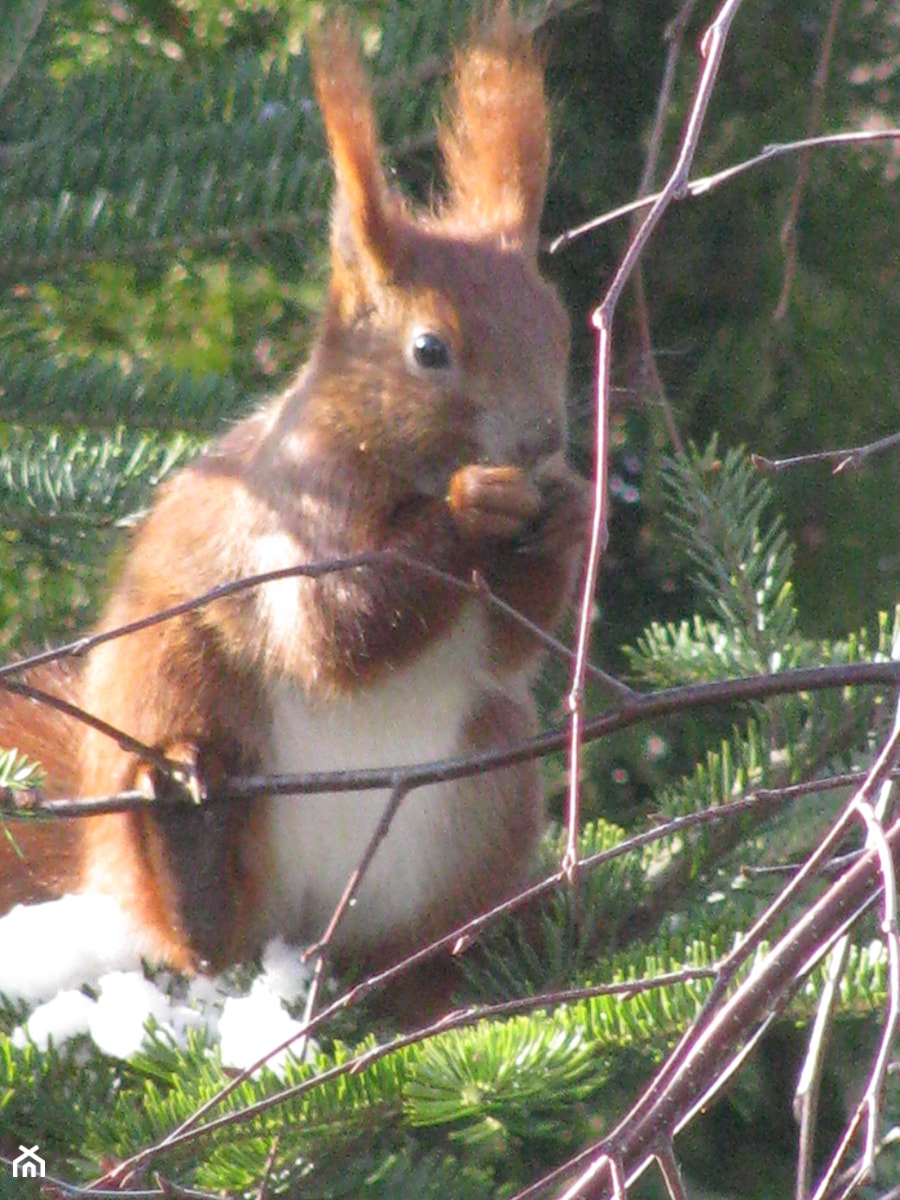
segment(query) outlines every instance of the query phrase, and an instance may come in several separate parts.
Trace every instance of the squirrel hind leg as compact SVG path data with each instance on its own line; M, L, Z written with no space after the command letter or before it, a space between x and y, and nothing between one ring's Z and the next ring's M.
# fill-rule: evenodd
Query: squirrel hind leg
M153 895L145 893L141 900L140 923L158 931L162 944L162 955L171 965L188 973L214 974L244 958L256 948L250 941L255 906L250 883L242 863L241 847L247 835L247 813L235 803L221 801L192 807L184 804L165 804L159 811L132 816L133 826L141 843L142 855L148 868L146 878L154 882Z

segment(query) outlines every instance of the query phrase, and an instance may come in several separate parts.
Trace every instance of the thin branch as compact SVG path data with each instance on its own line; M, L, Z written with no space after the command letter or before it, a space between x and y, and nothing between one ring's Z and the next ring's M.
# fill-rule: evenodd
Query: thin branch
M845 934L838 942L830 954L826 974L826 981L821 994L807 1049L806 1056L795 1091L793 1109L799 1128L796 1200L807 1200L811 1190L815 1134L821 1083L826 1051L834 1021L839 983L845 969L850 949L850 938Z
M807 146L800 153L798 169L787 212L781 231L781 243L785 258L785 266L781 292L772 320L777 323L783 320L787 312L797 265L798 242L797 237L797 224L809 174L811 159L811 147ZM812 82L812 100L807 122L807 139L814 137L820 124L823 105L833 47L843 0L832 0L832 5L823 39L818 66Z
M327 559L242 577L128 623L94 633L0 666L0 688L39 701L104 734L157 770L173 784L173 795L163 798L197 801L197 780L187 775L183 766L166 758L158 749L149 746L70 701L12 678L35 668L66 658L83 656L100 645L141 632L217 601L282 579L297 577L317 579L330 574L398 563L481 600L520 625L548 649L567 661L574 661L573 651L496 595L477 572L470 581L395 550L389 549ZM140 806L143 798L138 792L121 793L122 805L116 797L96 798L71 815L90 815ZM53 806L38 800L29 803L21 790L0 789L0 809L50 813ZM587 673L622 698L634 697L632 690L601 669L588 664Z
M783 864L760 867L754 867L746 865L741 867L741 877L750 880L794 877L802 867L802 863L794 861ZM846 870L847 866L857 861L865 851L858 850L843 854L836 854L821 869L821 873L824 878L835 878Z
M380 565L399 557L391 550L381 550L330 559L308 564L300 564L238 579L215 587L177 604L159 610L140 619L78 638L0 667L0 679L69 657L80 657L102 644L140 632L207 605L268 583L296 577L316 579L328 574ZM412 565L412 560L408 561L400 559L407 565Z
M836 474L860 466L868 456L900 444L900 433L894 433L864 445L843 449L816 452L777 459L771 459L758 454L751 454L751 462L761 473L772 474L797 467L831 461L838 461L832 473Z
M360 860L348 880L346 887L320 940L308 947L304 954L304 959L323 953L330 944L339 923L354 900L378 848L384 840L400 806L410 789L406 783L399 779L393 787L388 801L376 827L372 834Z
M633 699L612 711L585 720L582 735L585 743L600 739L642 723L705 708L763 700L782 695L850 687L900 686L900 663L887 661L809 668L664 689L654 693L633 693ZM570 730L563 724L509 746L424 763L282 775L237 777L224 781L203 803L244 800L264 795L316 795L333 792L359 792L392 789L399 778L409 790L437 782L447 782L506 767L564 749L569 744ZM124 811L158 801L133 791L100 798L46 798L41 792L0 789L0 803L5 818L33 819L35 814L76 818L114 811ZM817 781L810 785L793 785L798 793L819 786ZM753 794L762 802L770 798L766 789ZM839 778L852 784L852 776ZM788 798L793 789L783 789Z
M779 799L791 799L821 792L859 786L863 781L868 773L860 768L846 772L812 779L781 787L771 787L755 789L747 794L759 801L767 801ZM892 779L900 778L900 769L894 768L891 774ZM759 867L757 870L762 873L764 869Z
M183 786L183 768L167 759L160 751L142 742L107 722L89 713L81 707L54 694L20 681L4 676L0 667L0 689L34 700L66 715L93 729L114 741L124 750L136 754L167 777L178 788ZM190 794L185 788L184 797L189 798Z
M658 95L655 115L643 172L638 188L638 197L645 197L653 186L662 143L662 135L671 102L671 96L685 32L691 18L696 0L684 0L675 17L666 30L668 49L662 84ZM645 384L654 394L661 408L671 444L677 455L683 453L683 447L675 419L658 369L650 329L650 315L645 286L642 263L638 263L633 280L635 299L635 312L640 354L640 368ZM637 232L637 224L632 226L632 236Z
M378 848L384 840L403 801L410 789L399 777L393 786L387 803L358 864L352 872L324 932L318 940L304 951L302 957L305 962L314 956L316 960L315 971L304 1014L303 1025L308 1027L314 1017L325 975L328 951L338 926L353 903ZM300 1058L305 1057L309 1036L302 1035L297 1052Z
M845 935L832 950L829 960L826 978L809 1042L808 1052L795 1093L794 1110L800 1125L796 1200L806 1200L810 1193L812 1178L815 1127L825 1050L833 1023L838 995L838 985L845 969L850 947L849 938ZM894 766L882 785L879 800L872 812L872 818L882 822L887 808L897 770ZM895 729L900 718L900 703L897 704L894 721ZM886 910L893 912L886 897Z
M673 197L678 200L703 196L752 169L784 156L801 152L809 148L821 148L884 141L900 141L900 128L870 131L846 131L788 142L767 144L759 154L716 173L689 182L681 195ZM663 193L659 192L630 202L563 232L547 245L548 253L556 253L566 248L579 238L597 229L656 203Z
M280 1132L273 1137L270 1150L267 1156L259 1186L256 1193L255 1200L267 1200L269 1185L273 1171L281 1138Z
M376 976L371 976L336 999L329 1008L304 1022L305 1027L279 1046L274 1046L262 1060L249 1066L192 1115L172 1136L183 1134L225 1099L246 1079L274 1055L289 1047L299 1038L305 1038L342 1009L351 1007L369 992L378 990L414 966L418 966L435 955L472 938L501 916L511 913L550 892L563 880L562 872L557 872L500 904L398 962ZM573 1003L593 996L618 995L629 997L647 989L709 976L720 969L715 967L686 967L679 971L620 984L602 984L587 988L553 992L506 1003L490 1008L490 1015L514 1015L535 1006L544 1008L554 1003ZM745 813L755 803L753 798L744 798L727 804L678 817L624 840L617 845L584 858L580 864L583 871L590 871L662 838L679 834L685 830ZM479 1012L482 1016L489 1014L483 1007ZM314 1079L304 1086L314 1087Z
M297 577L317 579L333 574L394 564L418 571L426 577L438 580L460 592L483 600L532 635L546 648L566 661L574 662L574 653L564 643L537 625L494 593L477 571L471 579L463 579L417 558L392 549L384 549L314 561L251 575L219 585L207 591L133 621L87 635L0 666L0 682L9 677L69 657L82 657L102 644L120 639L190 613L212 603L270 583ZM624 696L633 695L632 690L599 668L589 663L587 670L590 676Z
M601 1176L607 1176L613 1200L627 1200L627 1184L621 1164L614 1157L604 1154L599 1156L573 1184L560 1194L558 1200L580 1200L585 1194L587 1188L596 1186Z
M814 1195L814 1200L820 1200L828 1194L845 1154L861 1125L865 1126L864 1150L855 1168L837 1195L847 1198L873 1170L876 1151L880 1100L900 1018L900 938L897 921L897 890L894 859L883 827L883 816L888 802L890 785L887 774L900 757L900 696L898 696L892 733L869 777L854 797L850 809L865 822L867 833L867 849L877 854L881 870L883 901L882 927L888 956L888 1006L876 1056L864 1093L848 1123L844 1135ZM877 806L871 798L877 787L882 790Z
M248 1067L199 1109L163 1143L147 1149L120 1166L120 1170L133 1170L147 1157L172 1145L171 1139L185 1140L192 1129L198 1134L220 1127L222 1121L195 1129L198 1121L220 1103L271 1056L287 1048L299 1038L307 1037L338 1012L355 1004L364 996L385 986L410 969L480 933L499 917L531 903L558 886L564 877L557 872L411 955L376 975L372 975L339 997L302 1029L281 1045L271 1049L265 1059ZM557 1003L564 1004L598 995L613 994L631 995L650 987L686 980L685 971L691 972L691 977L708 977L706 968L687 968L678 972L646 980L545 994L450 1015L454 1028L488 1016L509 1015ZM587 857L580 862L581 871L592 870L664 836L670 836L696 826L748 811L755 801L750 797L723 805L719 808L690 814L674 819L655 829L628 838L616 846ZM315 1087L317 1080L313 1079L288 1092L259 1103L267 1108ZM443 1021L409 1036L423 1038L446 1026ZM347 1071L361 1069L361 1059L343 1065ZM380 1049L383 1055L399 1047L396 1041ZM711 969L721 977L722 965ZM366 1066L372 1061L371 1055L365 1055ZM252 1112L264 1111L258 1105Z
M380 990L412 968L478 935L501 916L510 914L554 890L563 880L562 872L556 872L454 930L375 975L370 976L340 996L281 1045L272 1048L264 1058L242 1071L171 1134L168 1141L146 1149L119 1166L120 1171L132 1171L149 1157L168 1147L173 1138L188 1134L206 1114L223 1102L239 1085L272 1056L287 1048L297 1040L309 1036L339 1012L354 1005L366 995ZM720 968L685 968L677 972L649 979L539 995L475 1010L480 1016L471 1018L471 1009L458 1018L461 1023L491 1015L511 1015L528 1010L531 1006L546 1007L553 1002L564 1004L598 995L615 994L632 995L658 984L662 986L692 978L708 977L708 972L716 973ZM624 840L616 846L587 857L580 862L581 871L588 872L661 838L678 834L693 827L748 812L754 802L753 796L673 819L658 827ZM291 1092L262 1103L268 1107L317 1085L314 1078ZM358 1060L345 1065L347 1071L360 1069ZM398 1047L394 1042L382 1049L384 1054ZM435 1026L420 1032L422 1038L429 1036ZM196 1129L198 1136L212 1125Z
M342 1073L362 1070L380 1057L450 1027L459 1028L490 1016L508 1015L526 1010L525 1006L546 1007L552 998L561 1003L571 1002L574 993L567 992L526 998L502 1004L465 1010L374 1050L302 1084L259 1102L251 1108L219 1118L199 1127L198 1122L229 1095L247 1075L243 1072L194 1113L191 1118L160 1143L144 1149L121 1164L98 1183L107 1183L132 1173L163 1151L224 1127L237 1119L259 1114L290 1098L294 1098ZM784 975L786 970L778 955L801 956L806 972L815 965L816 959L809 950L820 943L817 939L821 925L829 919L841 929L847 921L855 920L874 897L870 884L878 878L869 874L873 856L871 851L845 875L822 899L812 913L807 913L782 940L766 961L775 963ZM370 976L319 1013L312 1023L297 1034L294 1038L308 1035L339 1011L442 950L449 948L463 937L483 928L500 913L511 911L559 884L563 877L560 871L486 914L482 914L465 925L377 975ZM520 1194L520 1200L569 1173L573 1166L597 1154L594 1146L540 1182L536 1187ZM751 978L757 983L751 998L764 1013L770 979L757 972ZM580 865L585 869L617 856L623 850L620 846L587 859ZM806 867L807 880L813 874L814 861L822 857L839 834L836 829ZM749 1026L734 1016L731 1024L720 1014L717 1025L726 1020L727 1044L730 1053L733 1030ZM900 826L899 822L888 834L886 842L892 853L900 853ZM717 988L738 955L736 950L719 966ZM709 818L713 812L678 819L679 826ZM692 1078L687 1064L682 1064L681 1087L689 1086ZM650 985L653 981L636 981L620 986L623 990ZM581 997L602 993L595 989L583 989L577 994ZM811 928L817 937L797 938L798 929L802 934ZM634 846L656 832L652 832L628 841ZM742 801L725 807L733 811L748 802ZM617 1130L627 1129L627 1117ZM694 1046L692 1061L696 1060L698 1052ZM826 937L823 942L825 953L829 944ZM787 891L795 890L796 882Z
M574 665L575 653L560 640L537 625L522 613L493 592L482 575L477 571L473 573L471 586L473 593L483 596L494 609L513 620L523 629L530 633L538 642L561 659ZM595 681L604 685L615 694L624 699L633 699L637 694L634 689L590 662L587 666L588 677ZM447 578L455 584L463 583L449 574ZM465 590L469 590L467 585L463 585Z
M657 1152L655 1157L671 1200L688 1200L675 1154L673 1144L668 1140Z
M672 200L683 196L711 94L720 65L730 26L742 0L726 0L701 41L701 53L705 61L700 76L677 158L666 184L631 240L601 303L592 315L592 324L597 333L596 404L596 475L594 508L582 597L577 623L576 658L567 704L570 715L568 841L563 862L564 871L571 878L577 867L577 835L580 824L580 760L584 723L585 682L593 617L593 607L600 562L608 537L607 514L608 429L613 320L620 295L647 243Z
M658 926L659 922L692 884L693 865L689 853L672 856L668 863L653 874L640 903L632 912L627 923L622 923L627 936L642 938ZM827 742L816 759L807 760L806 769L814 777L806 782L790 786L784 794L778 787L755 790L754 794L759 807L754 814L754 824L757 829L773 810L770 805L780 806L787 797L794 798L816 790L816 773L828 762L853 747L855 739L846 737L846 728L852 729L852 721L845 721ZM749 831L746 827L742 830L735 826L714 828L704 840L703 857L708 864L717 861L732 850ZM849 782L851 786L858 786L866 776L864 772ZM777 761L777 747L771 746L769 752L774 765ZM840 870L844 867L835 867L835 859L831 859L827 870ZM779 775L787 769L784 763L774 768ZM795 874L798 867L794 866L786 873Z

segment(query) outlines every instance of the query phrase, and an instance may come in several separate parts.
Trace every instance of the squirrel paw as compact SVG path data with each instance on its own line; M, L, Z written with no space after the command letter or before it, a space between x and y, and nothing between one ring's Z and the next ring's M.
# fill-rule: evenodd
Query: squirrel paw
M200 804L205 798L207 790L198 770L199 751L195 743L179 742L165 747L163 752L174 769L172 778L166 776L154 766L143 762L138 765L135 778L135 788L148 797L161 798L169 798L173 792L173 779L184 788L195 803Z
M539 513L543 503L540 491L521 468L513 466L489 466L470 464L457 470L450 480L447 499L456 526L463 535L471 539L509 539L518 536Z

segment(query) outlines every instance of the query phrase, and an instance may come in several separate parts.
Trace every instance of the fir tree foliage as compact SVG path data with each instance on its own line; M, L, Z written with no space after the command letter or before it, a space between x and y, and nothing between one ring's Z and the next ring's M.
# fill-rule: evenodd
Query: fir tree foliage
M0 751L0 789L5 789L10 792L23 791L40 787L44 779L44 775L39 764L30 761L27 757L14 749Z

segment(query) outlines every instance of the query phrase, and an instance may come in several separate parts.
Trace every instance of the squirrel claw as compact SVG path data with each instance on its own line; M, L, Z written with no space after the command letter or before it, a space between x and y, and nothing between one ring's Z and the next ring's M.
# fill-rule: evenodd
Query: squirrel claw
M207 796L207 789L200 775L197 763L199 752L193 743L179 742L164 748L164 752L172 767L171 776L164 776L161 771L146 763L139 764L135 778L135 788L149 798L166 799L180 798L185 792L194 804L201 805Z

